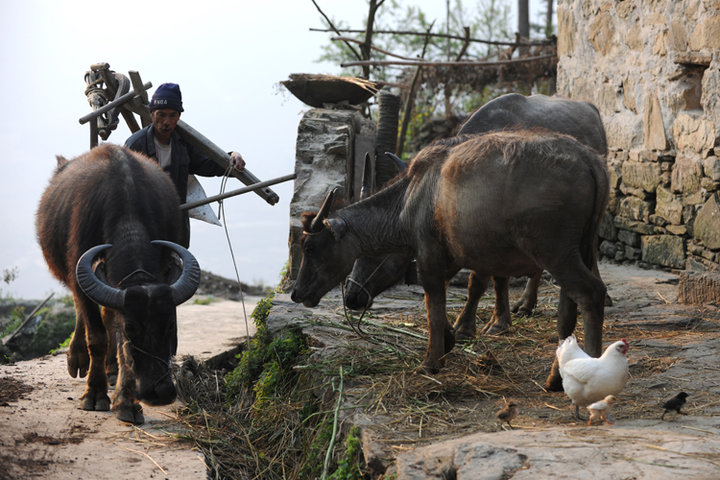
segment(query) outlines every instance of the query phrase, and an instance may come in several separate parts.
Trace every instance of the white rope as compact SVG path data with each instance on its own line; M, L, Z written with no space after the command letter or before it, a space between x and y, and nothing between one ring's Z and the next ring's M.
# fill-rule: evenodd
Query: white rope
M218 218L223 220L223 225L236 277L237 284L240 292L241 303L246 330L246 340L248 351L250 348L250 332L248 319L244 299L244 294L240 280L236 261L227 225L227 221L225 217L224 206L224 200L219 200ZM220 194L224 193L226 188L227 182L230 177L230 173L233 167L229 164L221 180Z

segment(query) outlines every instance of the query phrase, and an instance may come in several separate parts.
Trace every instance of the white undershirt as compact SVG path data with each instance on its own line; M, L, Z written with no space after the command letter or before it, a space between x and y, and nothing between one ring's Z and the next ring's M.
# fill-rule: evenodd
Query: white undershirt
M164 145L156 140L158 139L154 139L157 160L160 166L164 168L171 164L171 144Z

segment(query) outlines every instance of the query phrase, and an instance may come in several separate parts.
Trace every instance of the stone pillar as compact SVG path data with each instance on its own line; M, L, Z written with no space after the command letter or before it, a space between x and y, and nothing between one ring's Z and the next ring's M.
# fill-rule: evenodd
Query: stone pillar
M333 187L340 187L333 209L337 209L351 202L353 195L354 167L354 155L356 139L366 134L360 132L366 123L355 109L322 109L318 108L307 111L299 123L296 150L295 172L297 176L294 183L294 190L290 205L289 262L287 275L291 281L295 279L301 262L301 252L297 242L302 233L301 216L303 212L317 210L327 194Z

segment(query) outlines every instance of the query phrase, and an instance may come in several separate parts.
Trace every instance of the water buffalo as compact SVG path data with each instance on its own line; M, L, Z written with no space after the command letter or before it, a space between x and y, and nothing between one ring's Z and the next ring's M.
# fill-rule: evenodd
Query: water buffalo
M459 130L458 135L474 134L511 128L525 128L542 127L556 132L568 134L603 155L607 156L607 142L602 120L596 107L587 102L537 95L528 96L512 93L495 98L474 112ZM345 284L345 303L350 309L359 310L369 308L375 296L399 282L403 278L412 259L405 255L392 254L379 257L362 257L357 260ZM472 339L475 335L475 313L480 299L491 279L471 273L468 285L467 301L454 326L457 339ZM494 277L493 281L496 297L494 312L482 331L496 333L503 332L510 328L511 320L507 278ZM512 311L530 314L536 305L541 271L529 278L521 298L513 307ZM593 270L597 273L597 265Z
M559 338L565 338L575 330L578 305L583 315L586 352L597 357L601 352L605 284L590 271L595 259L594 241L599 223L608 202L609 180L604 160L599 154L568 136L539 129L496 132L468 137L457 137L438 142L420 151L403 175L390 185L366 199L328 215L331 193L318 213L303 214L304 233L300 240L303 257L291 298L311 308L350 272L355 259L363 255L398 253L415 256L425 294L429 339L421 369L435 373L441 366L443 357L453 346L455 337L446 317L446 281L462 267L469 268L481 276L507 277L534 274L543 269L549 271L561 287L557 328ZM555 365L547 380L547 387L557 389L560 379Z
M140 400L150 404L167 404L175 400L176 392L169 370L170 357L176 353L177 343L176 306L192 296L199 284L200 267L191 253L176 243L181 240L182 222L177 193L171 180L152 160L122 147L105 144L71 161L58 157L58 167L42 197L37 211L36 226L38 240L50 271L72 291L76 314L76 323L68 354L68 371L72 377L89 375L82 399L83 410L106 411L110 409L106 368L110 371L115 364L119 374L111 406L119 420L139 424L144 422Z

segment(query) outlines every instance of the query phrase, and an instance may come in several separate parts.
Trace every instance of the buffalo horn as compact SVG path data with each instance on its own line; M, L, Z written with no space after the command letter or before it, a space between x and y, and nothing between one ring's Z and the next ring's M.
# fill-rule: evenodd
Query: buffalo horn
M329 212L332 203L335 195L339 187L335 187L328 193L324 201L315 217L312 222L310 228L310 232L315 233L319 232L323 226L323 222Z
M360 195L360 199L368 198L372 193L372 170L370 160L370 155L366 151L361 187Z
M199 285L200 277L200 267L195 257L185 248L178 244L163 240L153 240L150 244L166 247L178 254L182 260L183 268L179 277L170 287L174 304L178 305L189 299L196 291Z
M76 278L80 287L83 291L91 300L100 305L115 309L119 309L123 307L124 303L125 291L110 286L106 283L101 281L92 269L92 265L95 259L105 250L111 247L111 244L102 244L91 248L84 253L77 262L76 269Z
M405 171L407 167L407 163L406 163L392 152L385 152L385 154L393 160L394 160L399 172Z

